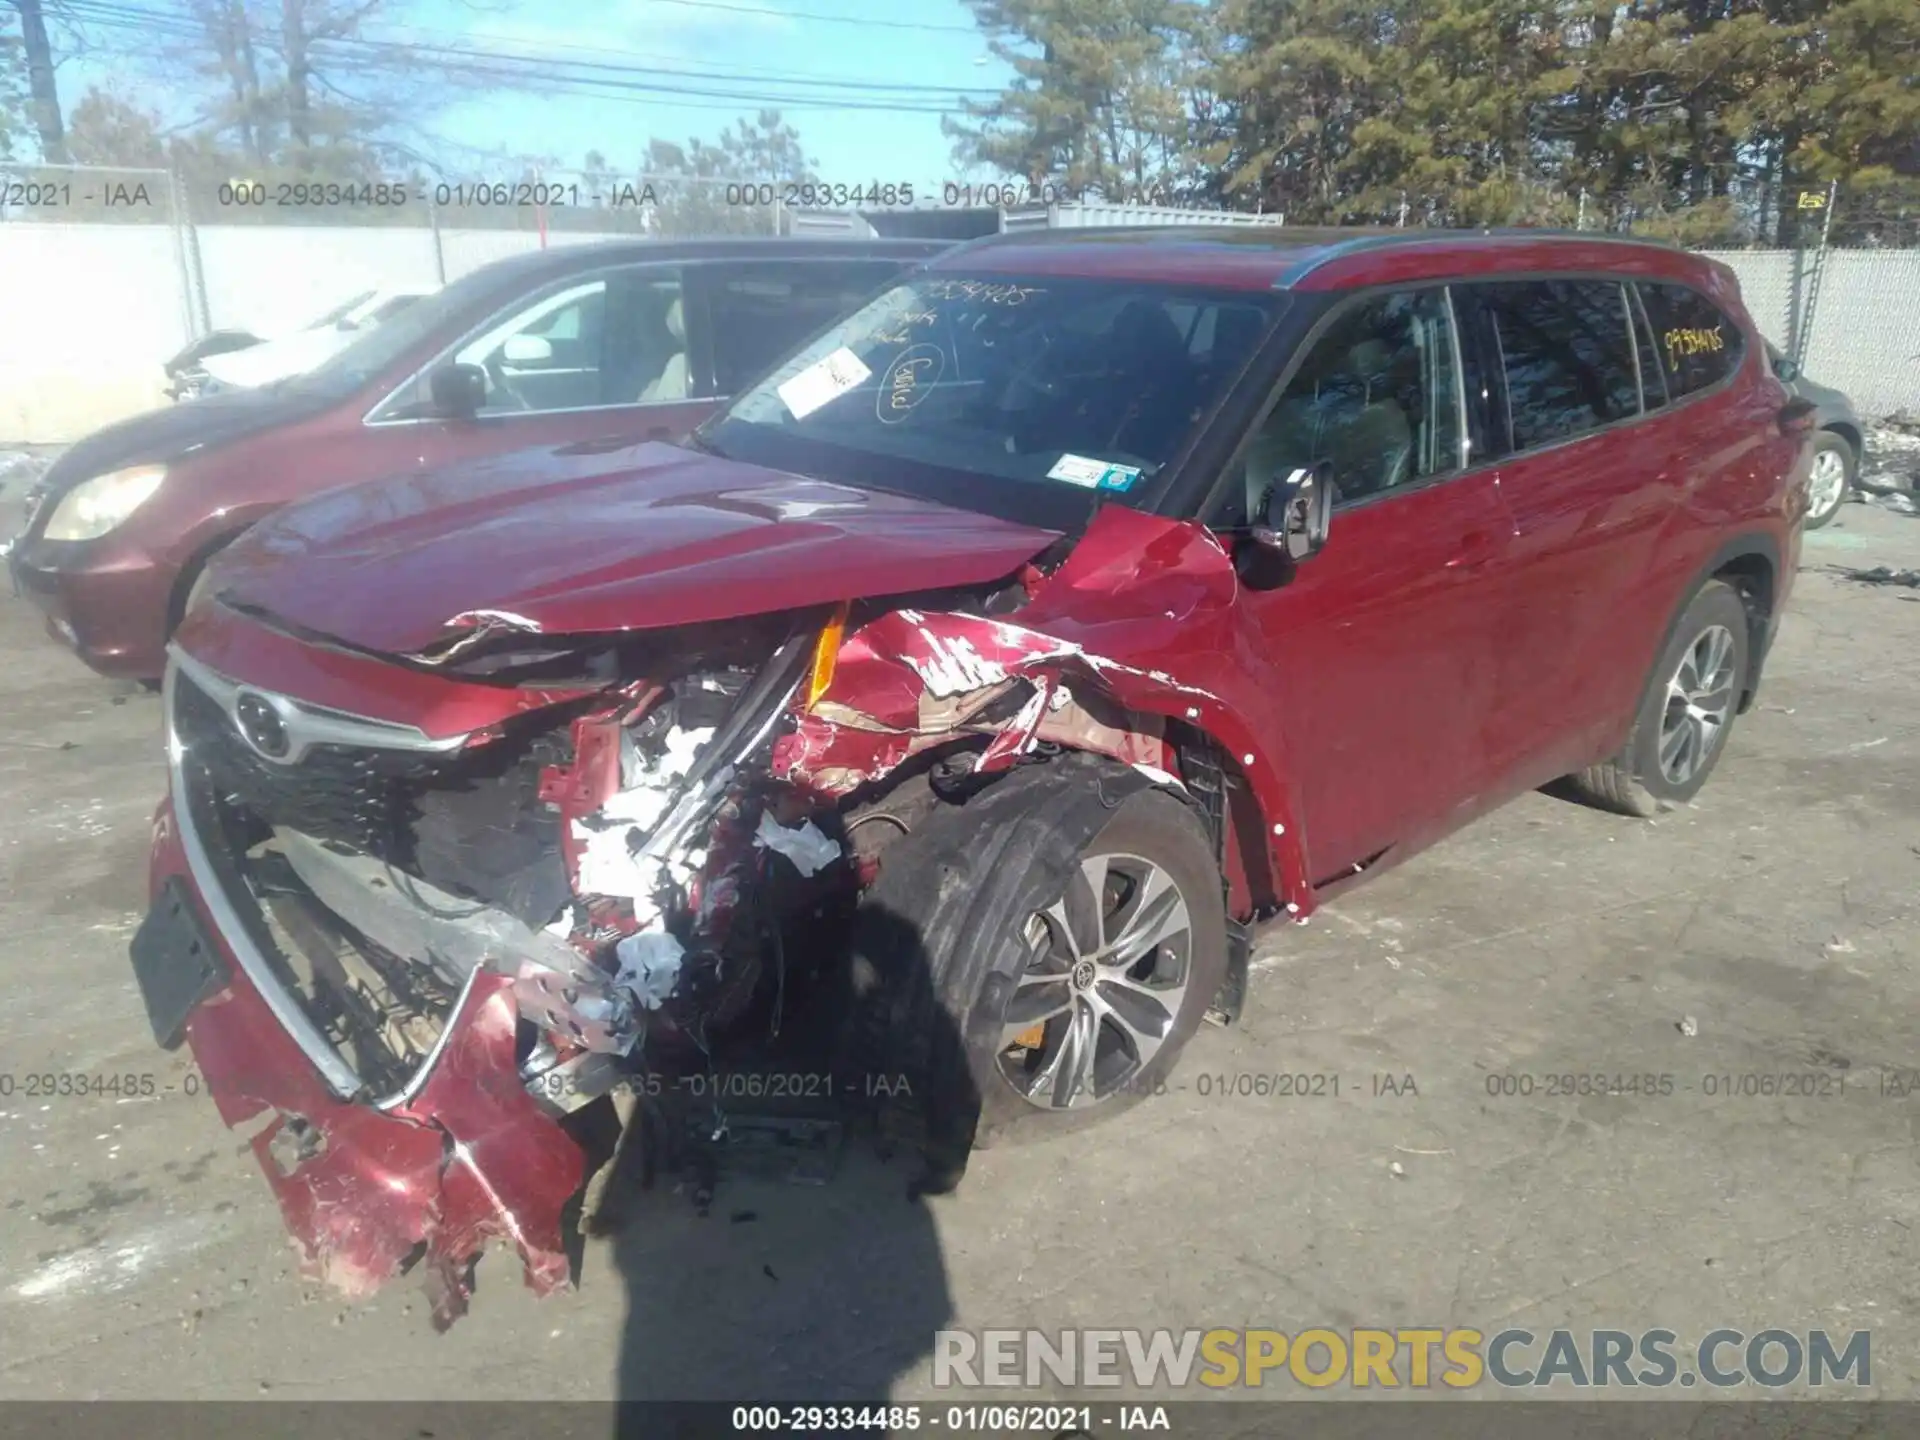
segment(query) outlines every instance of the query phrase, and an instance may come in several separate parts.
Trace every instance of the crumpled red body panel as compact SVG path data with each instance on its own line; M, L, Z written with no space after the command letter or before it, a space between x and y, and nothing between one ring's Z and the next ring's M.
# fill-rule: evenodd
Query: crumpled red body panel
M435 1319L443 1326L465 1311L467 1265L493 1240L509 1241L521 1255L528 1285L543 1295L570 1280L563 1242L563 1209L582 1183L585 1161L579 1146L519 1086L513 1050L516 1015L509 978L481 971L449 1023L449 1035L427 1082L414 1097L389 1111L335 1097L227 951L232 983L194 1012L185 1030L203 1084L230 1128L264 1116L274 1117L250 1140L307 1273L351 1295L365 1295L420 1261L435 1289ZM192 883L171 822L170 805L163 805L155 824L150 880L156 894L171 875Z
M839 797L888 775L915 754L970 734L990 737L978 763L984 771L1006 766L1042 740L1106 754L1124 763L1165 770L1171 761L1162 737L1166 721L1188 724L1214 737L1247 783L1260 810L1266 850L1261 889L1307 913L1313 906L1274 700L1284 682L1275 657L1247 631L1237 572L1221 540L1205 527L1112 505L1101 512L1060 568L1037 585L1029 601L1009 618L904 609L881 614L846 639L829 685L775 748L775 773L824 796Z

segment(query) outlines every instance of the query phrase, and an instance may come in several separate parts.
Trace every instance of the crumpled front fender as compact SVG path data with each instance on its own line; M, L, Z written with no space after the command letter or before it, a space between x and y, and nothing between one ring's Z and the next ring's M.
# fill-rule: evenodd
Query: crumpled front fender
M1010 618L900 609L877 616L843 641L829 683L798 710L795 727L775 749L775 772L824 796L842 796L885 777L915 755L965 736L989 737L975 764L983 773L1006 767L1042 742L1091 751L1152 772L1173 769L1166 725L1182 723L1210 736L1245 782L1258 809L1257 828L1231 837L1236 863L1258 871L1259 888L1302 916L1314 908L1276 697L1282 684L1276 659L1251 627L1232 558L1207 527L1111 506L1101 512L1064 563L1035 587L1028 602ZM1238 854L1257 838L1260 853Z

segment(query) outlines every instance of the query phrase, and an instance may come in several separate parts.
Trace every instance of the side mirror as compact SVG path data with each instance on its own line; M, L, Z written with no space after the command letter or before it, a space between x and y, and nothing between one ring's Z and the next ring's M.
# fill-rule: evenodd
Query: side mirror
M1818 407L1811 401L1797 397L1788 401L1778 412L1778 422L1782 431L1788 434L1804 434L1815 428L1816 416Z
M1306 559L1323 547L1329 534L1333 500L1333 480L1331 463L1323 460L1311 468L1296 468L1267 492L1266 515L1255 522L1252 531L1253 540L1262 547L1281 552L1295 562Z
M530 335L515 335L506 340L502 348L502 359L507 363L523 366L549 364L553 358L553 349L551 343L542 337Z
M484 370L475 364L450 363L430 372L428 382L434 413L444 418L465 419L474 417L484 405L487 391L487 378Z
M1781 355L1774 364L1773 368L1776 377L1783 381L1791 382L1800 378L1800 369L1797 363L1790 357Z

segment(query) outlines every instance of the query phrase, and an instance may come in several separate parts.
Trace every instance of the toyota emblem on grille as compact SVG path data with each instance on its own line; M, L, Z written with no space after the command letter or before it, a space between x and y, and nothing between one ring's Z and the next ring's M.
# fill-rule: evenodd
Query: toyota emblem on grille
M291 741L282 717L270 702L258 694L243 691L235 697L233 709L234 720L241 736L254 751L266 758L276 760L285 758L290 751Z

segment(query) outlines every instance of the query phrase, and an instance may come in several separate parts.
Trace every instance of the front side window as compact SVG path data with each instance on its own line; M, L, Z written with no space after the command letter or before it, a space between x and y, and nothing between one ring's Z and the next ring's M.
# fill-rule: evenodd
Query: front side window
M1479 302L1491 321L1505 377L1512 449L1521 452L1565 441L1640 413L1640 394L1623 288L1613 281L1544 280L1475 286Z
M797 262L714 266L709 272L708 306L713 332L713 362L717 394L730 395L758 377L808 337L867 298L903 267L895 261L801 261Z
M1654 346L1675 400L1718 384L1737 370L1745 347L1739 327L1701 294L1681 285L1642 283L1639 288L1654 334Z
M486 377L486 398L479 412L482 416L539 413L685 400L691 395L680 284L677 274L650 268L583 275L511 310L447 356L428 365L381 419L407 418L430 413L430 371L447 361L478 367Z
M1444 290L1428 289L1379 295L1350 307L1316 340L1237 463L1239 484L1229 486L1217 524L1228 529L1262 517L1268 491L1295 468L1309 468L1323 461L1331 465L1337 500L1346 504L1460 468L1462 424L1450 307Z
M701 431L697 443L746 459L1031 519L1085 513L1093 491L1130 504L1143 496L1169 461L1179 454L1245 367L1286 299L1269 293L1205 293L1149 282L995 275L980 278L940 272L914 275L825 332L741 395Z

